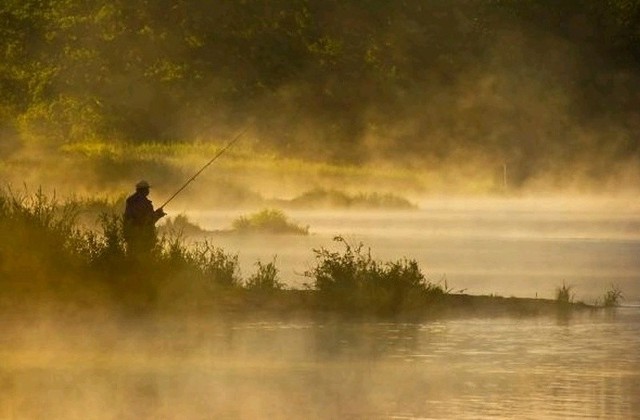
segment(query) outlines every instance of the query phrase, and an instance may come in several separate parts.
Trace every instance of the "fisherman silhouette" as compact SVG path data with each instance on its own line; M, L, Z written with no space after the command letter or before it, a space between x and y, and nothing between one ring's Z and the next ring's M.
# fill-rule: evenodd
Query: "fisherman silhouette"
M148 256L156 245L156 234L155 223L166 214L161 207L154 211L152 203L147 197L150 191L150 184L146 181L142 180L136 184L136 192L126 199L126 205L123 220L123 232L128 254L135 257Z

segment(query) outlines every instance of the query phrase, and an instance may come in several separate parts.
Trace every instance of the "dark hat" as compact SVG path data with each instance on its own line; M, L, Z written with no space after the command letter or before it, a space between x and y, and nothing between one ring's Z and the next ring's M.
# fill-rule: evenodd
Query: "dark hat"
M144 180L140 180L136 185L136 189L139 189L150 188L150 184L146 181Z

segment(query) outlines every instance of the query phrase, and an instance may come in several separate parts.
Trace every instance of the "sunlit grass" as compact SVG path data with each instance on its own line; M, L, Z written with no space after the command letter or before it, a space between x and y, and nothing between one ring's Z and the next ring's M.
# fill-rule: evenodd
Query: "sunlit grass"
M100 157L123 158L136 159L141 160L172 157L182 157L214 154L221 149L222 146L211 143L187 143L183 142L165 143L153 142L134 144L119 142L108 143L96 142L77 142L61 146L61 151L65 153L91 158Z
M364 161L357 164L338 163L319 159L306 159L279 154L261 144L257 138L242 138L230 148L215 162L214 169L203 174L204 178L218 179L222 177L246 184L264 180L264 187L269 188L268 182L286 181L292 192L297 192L302 188L318 187L343 189L348 192L363 191L383 193L401 191L410 197L434 193L460 193L477 195L503 193L502 180L496 177L498 164L479 162L473 156L449 158L444 161L435 161L409 165L401 162L387 161ZM66 144L38 158L42 163L41 177L50 170L59 177L59 168L68 165L70 169L88 171L97 179L104 182L121 181L127 176L142 176L161 180L164 186L169 183L178 184L199 169L228 144L228 139L207 141L201 140L190 142L185 141L132 143L113 141L90 140ZM21 157L12 161L14 175L28 167L31 158Z
M325 207L336 208L365 208L369 209L373 208L396 209L413 209L417 207L407 199L391 193L382 194L378 193L367 193L349 194L345 192L334 189L328 189L317 188L306 192L290 200L282 200L281 204L291 207L305 208L321 208Z
M254 145L243 145L241 140L226 152L224 158L219 160L216 164L220 171L248 174L270 173L276 176L280 174L318 178L360 180L370 182L398 182L417 187L424 187L424 182L428 180L413 170L400 166L360 165L341 165L319 161L310 161L297 158L285 157L266 151L258 151ZM101 142L78 142L62 146L61 151L69 156L84 159L107 159L115 161L144 161L163 162L168 165L196 169L204 164L224 147L226 143L188 142L157 143L153 142L138 144L118 142L111 143Z

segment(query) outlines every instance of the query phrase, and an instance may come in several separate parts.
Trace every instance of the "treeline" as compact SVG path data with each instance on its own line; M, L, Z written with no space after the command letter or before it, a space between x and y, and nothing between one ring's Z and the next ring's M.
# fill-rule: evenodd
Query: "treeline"
M224 0L207 2L192 0L95 0L3 0L0 11L0 153L7 154L29 144L53 147L75 141L170 141L220 137L252 120L258 137L274 150L291 155L354 162L380 157L435 162L472 156L512 164L517 182L560 162L590 162L595 176L610 168L610 162L639 156L640 103L640 1L466 0L444 1L401 0Z

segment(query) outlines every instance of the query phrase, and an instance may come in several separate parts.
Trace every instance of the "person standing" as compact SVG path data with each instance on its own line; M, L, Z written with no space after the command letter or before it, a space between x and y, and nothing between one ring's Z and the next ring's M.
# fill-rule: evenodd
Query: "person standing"
M123 232L128 254L131 256L139 256L150 255L156 244L156 232L155 225L157 221L166 215L162 208L154 210L152 202L147 198L150 192L150 184L146 181L142 180L136 184L136 192L126 199L126 205L123 220Z

